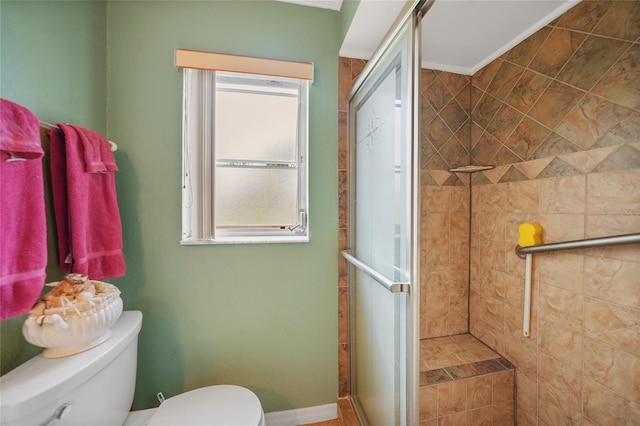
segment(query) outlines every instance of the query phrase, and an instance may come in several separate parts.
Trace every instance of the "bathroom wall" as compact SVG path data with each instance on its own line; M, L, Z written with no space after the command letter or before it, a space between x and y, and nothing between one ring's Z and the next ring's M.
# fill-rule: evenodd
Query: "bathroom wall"
M27 107L46 123L73 122L102 132L106 131L106 24L104 20L106 12L106 2L15 2L2 0L0 4L0 50L2 54L0 62L0 96ZM21 328L25 317L17 317L0 322L0 373L3 374L37 354L41 350L29 344L22 337ZM52 211L48 202L47 219L49 257L46 271L48 281L58 280L62 273L58 265ZM48 171L48 155L44 154L43 165ZM44 173L45 188L49 188L48 174ZM47 190L44 198L49 200L50 194Z
M145 316L140 341L135 409L157 406L156 393L161 390L167 397L199 386L233 382L255 391L267 412L314 406L335 402L338 394L337 223L337 79L340 20L339 12L270 1L16 2L2 1L2 95L24 104L46 121L67 121L97 129L119 144L117 186L122 218L127 275L112 282L120 287L126 309L140 309ZM182 73L172 66L175 47L314 62L315 79L310 91L310 244L181 246L181 107ZM19 318L6 340L3 332L2 360L20 339ZM96 37L102 37L94 50L90 48Z
M517 366L517 416L519 425L540 424L640 424L640 292L640 247L636 245L547 253L534 256L531 337L522 337L524 262L514 254L520 222L535 221L543 225L545 243L629 233L640 231L640 2L584 1L472 76L472 164L494 164L496 169L472 175L471 313L470 331Z

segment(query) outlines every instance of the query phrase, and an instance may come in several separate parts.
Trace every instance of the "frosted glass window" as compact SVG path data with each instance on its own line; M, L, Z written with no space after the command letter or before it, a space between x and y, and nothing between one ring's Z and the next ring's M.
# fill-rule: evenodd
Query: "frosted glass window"
M307 215L307 154L308 81L290 78L192 69L184 69L183 166L183 244L277 242L308 242Z

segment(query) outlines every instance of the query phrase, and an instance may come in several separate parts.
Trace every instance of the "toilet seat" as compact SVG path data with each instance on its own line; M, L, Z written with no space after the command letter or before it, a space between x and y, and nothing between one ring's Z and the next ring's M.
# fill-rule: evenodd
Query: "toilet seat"
M202 388L183 393L167 399L159 407L149 422L148 426L173 426L177 425L192 426L265 426L264 416L259 399L254 393L240 386L228 385L217 385Z

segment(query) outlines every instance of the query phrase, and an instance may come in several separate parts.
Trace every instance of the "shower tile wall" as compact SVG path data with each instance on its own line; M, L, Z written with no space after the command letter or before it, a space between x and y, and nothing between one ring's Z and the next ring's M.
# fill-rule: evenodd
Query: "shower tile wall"
M347 194L348 184L347 178L348 174L348 116L347 112L349 95L354 83L366 64L363 60L340 57L339 63L339 81L338 114L339 119L338 176L339 216L339 252L348 248L348 220L347 216L348 198ZM339 305L339 317L338 321L339 329L339 396L344 397L350 395L349 376L348 331L349 327L347 273L347 263L339 253L339 279L338 285Z
M448 169L470 163L469 141L471 128L470 110L471 102L470 96L471 90L470 77L446 72L422 70L421 82L421 201L420 320L421 324L420 335L421 339L464 333L468 332L469 268L469 231L470 209L469 175L449 173Z
M472 214L470 332L517 366L517 425L601 424L640 424L640 246L634 245L540 254L534 256L531 338L522 337L524 262L514 254L519 222L536 221L544 227L543 241L550 242L640 232L640 1L584 1L472 76L472 164L495 164L496 169L472 175Z
M429 70L423 71L422 208L423 221L421 267L429 275L422 277L421 338L461 334L469 315L470 332L516 365L518 425L595 424L640 424L640 246L625 246L541 254L534 257L532 334L527 340L521 334L524 262L514 254L518 223L535 220L543 225L545 242L640 232L640 1L584 1L471 77ZM340 249L346 248L347 98L353 81L365 65L363 61L341 57L339 109L340 126L339 181L340 213ZM349 395L348 373L346 265L340 258L340 396ZM449 167L468 164L493 164L496 169L471 175L447 172ZM471 219L471 245L463 246L464 199ZM465 270L470 267L469 314L465 311ZM458 262L470 247L466 265Z

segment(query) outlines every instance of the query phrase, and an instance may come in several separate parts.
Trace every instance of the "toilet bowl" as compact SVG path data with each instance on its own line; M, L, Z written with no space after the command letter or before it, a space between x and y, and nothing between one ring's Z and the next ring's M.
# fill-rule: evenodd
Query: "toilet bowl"
M264 414L258 398L254 393L243 387L231 385L215 385L189 391L167 399L158 408L133 412L129 412L133 398L136 372L138 335L142 321L142 314L137 311L125 311L113 327L110 339L87 351L63 358L48 359L38 355L0 378L0 424L9 426L49 425L53 426L76 425L173 426L177 425L246 426L265 426Z

